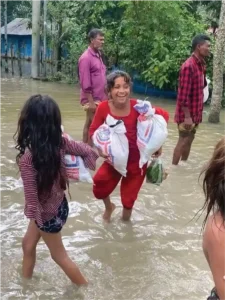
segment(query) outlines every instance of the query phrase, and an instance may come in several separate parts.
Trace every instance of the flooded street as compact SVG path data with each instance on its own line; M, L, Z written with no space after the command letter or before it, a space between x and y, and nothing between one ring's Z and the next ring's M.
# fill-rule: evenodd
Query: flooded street
M26 229L28 222L23 213L24 197L18 181L20 176L15 161L16 152L14 148L13 134L15 133L19 112L24 102L30 95L39 93L51 95L58 103L62 112L63 124L67 133L77 140L81 139L84 120L84 113L79 104L79 89L73 85L35 81L16 78L10 79L2 78L1 83L2 90L1 113L1 237L1 296L4 300L8 299L105 300L205 300L213 285L212 278L201 248L201 231L202 217L198 220L191 220L202 206L204 199L201 187L198 182L198 177L204 162L208 160L216 143L224 133L225 127L225 111L221 112L221 124L207 124L207 113L209 106L205 107L204 120L197 132L189 162L176 167L171 166L172 153L178 137L177 127L172 121L176 101L157 99L152 99L153 104L161 106L170 112L169 137L163 149L163 160L166 167L169 171L169 176L160 187L145 183L142 188L134 208L132 222L125 224L120 220L121 206L118 188L112 195L117 207L110 224L104 224L102 220L103 205L101 201L95 200L92 193L92 186L88 184L70 184L70 191L72 199L69 203L70 207L70 214L62 233L64 243L72 259L76 261L90 283L87 287L78 288L72 285L65 275L51 259L48 249L42 241L38 244L37 253L37 262L32 280L24 281L21 277L21 260L22 256L21 241Z

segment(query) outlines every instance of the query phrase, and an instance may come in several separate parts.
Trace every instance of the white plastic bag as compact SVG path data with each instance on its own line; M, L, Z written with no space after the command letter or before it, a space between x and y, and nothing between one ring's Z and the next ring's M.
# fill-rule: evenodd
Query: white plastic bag
M139 167L142 168L144 164L146 164L150 160L152 155L161 148L165 141L168 135L167 124L165 120L161 115L155 114L155 109L151 107L151 102L138 100L138 103L134 107L136 111L140 114L138 118L137 127L137 145L140 152L140 156Z
M84 163L81 157L77 156L70 155L66 154L64 158L65 160L66 170L68 178L71 182L84 182L93 183L92 177L91 176L88 170L85 168Z
M104 124L99 127L94 133L93 138L94 145L102 151L106 155L109 157L107 160L122 176L126 177L127 169L127 164L129 152L129 147L128 140L125 134L126 130L125 126L122 120L115 119L110 115L108 115Z
M209 96L209 85L211 81L207 78L206 79L207 85L204 87L203 92L204 97L203 98L203 103L204 103L208 100Z
M70 182L82 182L93 183L93 180L91 175L89 171L84 165L83 159L79 156L76 156L67 154L64 156L65 162L67 175ZM67 138L68 140L72 140L72 139L68 134L64 133L63 134L64 138ZM62 127L62 132L64 129L62 125Z

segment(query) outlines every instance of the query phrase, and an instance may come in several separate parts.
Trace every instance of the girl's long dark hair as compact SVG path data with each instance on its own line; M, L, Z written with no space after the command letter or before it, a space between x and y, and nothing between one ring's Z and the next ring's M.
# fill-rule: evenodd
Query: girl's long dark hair
M18 127L14 137L16 141L16 148L19 152L16 159L18 164L21 157L25 152L26 149L29 149L32 155L33 166L37 172L37 186L39 195L44 193L50 194L53 185L56 180L60 180L61 187L65 189L67 181L65 172L63 171L61 157L61 150L63 143L61 124L61 114L58 105L53 99L48 96L34 95L29 98L22 109L18 122Z
M207 221L209 215L211 211L214 213L219 212L222 217L224 226L225 224L225 137L218 142L216 146L212 157L209 162L204 169L201 174L202 176L204 173L203 182L203 189L205 196L205 202L201 210L206 210L206 216L203 222L203 229Z

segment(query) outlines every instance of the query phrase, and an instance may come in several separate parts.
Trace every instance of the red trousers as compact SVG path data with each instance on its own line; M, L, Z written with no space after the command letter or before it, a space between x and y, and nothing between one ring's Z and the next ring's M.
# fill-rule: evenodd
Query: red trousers
M111 194L118 184L121 178L122 176L121 184L120 188L121 198L122 203L124 208L130 209L132 208L137 197L146 175L147 164L141 169L139 168L138 163L128 163L127 170L127 175L128 176L124 177L118 172L108 163L105 161L95 174L93 181L94 181L93 190L94 196L98 199L105 199Z

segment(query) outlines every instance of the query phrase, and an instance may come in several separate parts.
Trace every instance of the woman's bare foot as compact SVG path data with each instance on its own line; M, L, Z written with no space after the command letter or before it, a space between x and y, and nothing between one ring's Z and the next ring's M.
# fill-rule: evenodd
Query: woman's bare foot
M114 203L111 203L111 207L106 209L103 215L103 219L107 222L110 222L111 216L116 207Z

